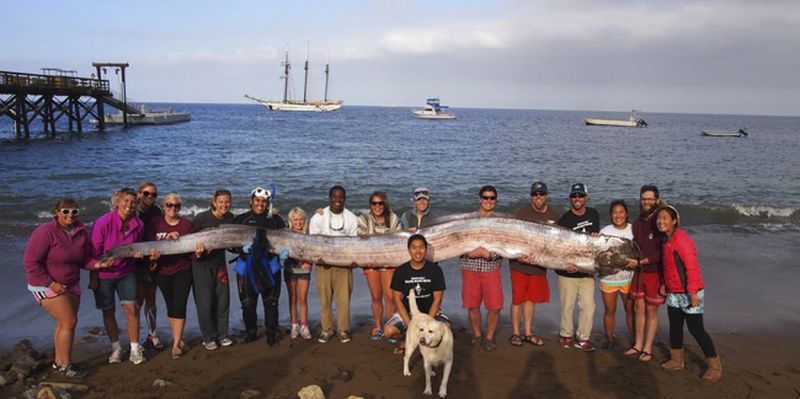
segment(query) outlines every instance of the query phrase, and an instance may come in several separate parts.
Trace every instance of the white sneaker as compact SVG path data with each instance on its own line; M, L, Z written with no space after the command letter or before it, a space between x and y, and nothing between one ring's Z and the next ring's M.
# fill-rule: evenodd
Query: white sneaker
M108 363L111 364L116 364L121 363L121 359L122 353L121 347L119 348L113 349L108 359Z
M146 359L143 354L143 350L144 349L140 348L137 350L131 350L129 361L135 365L137 365L145 362L147 360Z
M290 338L292 339L296 339L300 334L300 327L298 323L292 323L291 325L291 329Z
M220 340L220 345L224 347L227 347L233 345L234 341L230 338L229 337L225 337Z
M308 340L312 338L312 336L309 329L307 325L302 325L300 328L300 336L305 339Z
M202 344L206 350L213 351L218 349L218 346L216 342L214 341L210 341L208 342L202 342Z

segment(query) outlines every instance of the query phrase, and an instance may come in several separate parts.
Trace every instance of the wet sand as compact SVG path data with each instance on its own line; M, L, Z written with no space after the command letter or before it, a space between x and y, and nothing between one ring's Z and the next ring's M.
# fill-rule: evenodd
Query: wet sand
M616 350L590 353L558 347L558 306L556 282L551 282L551 303L537 307L535 333L546 341L545 347L513 347L508 344L510 290L506 287L506 304L501 317L497 352L491 353L469 346L464 310L460 309L460 278L456 269L444 264L448 286L443 308L454 319L455 357L448 398L571 398L686 397L717 398L800 397L800 345L794 336L800 327L800 304L793 300L800 278L796 270L800 247L796 233L765 234L734 233L705 228L690 232L697 241L707 290L706 325L721 356L725 375L719 383L707 386L699 378L705 368L701 352L687 331L687 370L674 373L663 372L658 365L668 357L666 311L660 311L660 329L653 361L646 364L622 355L627 338L620 308L617 319L618 343ZM303 386L319 384L329 399L358 395L367 398L390 398L423 397L424 375L419 354L412 365L413 377L402 376L402 356L392 355L392 346L386 342L369 340L368 296L360 271L355 273L353 341L347 344L284 339L272 349L262 340L209 352L202 348L196 328L187 333L192 350L182 358L174 361L167 353L147 352L148 362L138 367L126 362L120 365L106 365L108 341L102 337L95 343L76 345L75 360L88 367L90 392L77 397L98 398L131 398L236 397L246 389L259 389L267 398L294 397ZM30 335L39 349L51 346L52 322L22 296L9 296L3 316L2 353L8 354L13 340ZM85 295L80 314L91 315L80 320L77 337L85 337L87 328L100 325L90 297ZM602 304L598 299L592 340L598 345L602 340ZM235 332L241 325L237 299L233 292L231 325ZM318 307L313 289L310 295L312 327L316 327ZM175 382L179 387L152 388L153 381L158 378ZM18 394L22 386L0 388L0 398ZM285 291L281 299L282 323L285 327ZM161 337L168 336L163 317L159 321ZM189 310L189 325L196 324L196 316ZM434 393L438 390L439 375L434 378Z

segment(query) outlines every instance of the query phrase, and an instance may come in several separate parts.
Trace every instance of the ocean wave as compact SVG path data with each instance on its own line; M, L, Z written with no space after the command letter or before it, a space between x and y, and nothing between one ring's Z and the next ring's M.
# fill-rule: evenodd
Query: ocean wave
M775 218L790 218L796 214L800 208L785 207L755 206L747 206L734 204L732 206L736 211L745 216Z

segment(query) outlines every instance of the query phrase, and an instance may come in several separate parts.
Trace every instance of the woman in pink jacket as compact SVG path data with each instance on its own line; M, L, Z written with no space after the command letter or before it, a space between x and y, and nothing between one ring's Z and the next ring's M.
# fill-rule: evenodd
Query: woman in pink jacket
M56 320L54 336L55 356L53 368L65 376L75 378L83 378L88 373L71 363L71 351L80 300L80 268L87 268L92 251L90 238L82 223L78 221L79 206L73 199L65 198L58 201L53 208L54 220L37 227L33 232L25 249L23 263L27 274L28 288L42 308Z
M666 235L662 250L662 260L665 288L664 293L667 297L671 359L661 365L666 370L673 371L685 369L683 345L683 328L684 322L704 353L708 367L702 378L708 382L715 382L722 377L722 368L712 340L703 325L704 302L704 284L697 259L695 243L680 226L679 214L673 206L667 206L658 211L656 223L658 230Z

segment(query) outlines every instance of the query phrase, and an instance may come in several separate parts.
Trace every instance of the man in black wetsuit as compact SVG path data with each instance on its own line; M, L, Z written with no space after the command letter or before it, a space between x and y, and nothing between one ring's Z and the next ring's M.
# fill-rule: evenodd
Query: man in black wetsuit
M261 258L265 253L269 258L276 256L264 251L268 246L268 236L264 230L259 230L255 237L251 247L240 250L240 257L245 260L249 257L253 257L252 262L253 266L252 270L255 282L255 288L249 278L237 274L237 282L246 332L245 342L257 340L257 312L258 296L261 294L265 313L266 341L271 347L277 342L278 316L278 302L280 293L281 281L280 270L270 277L265 269L261 265ZM250 211L235 217L234 223L265 228L269 230L285 229L286 225L280 216L270 214L269 209L270 191L257 187L251 192Z

